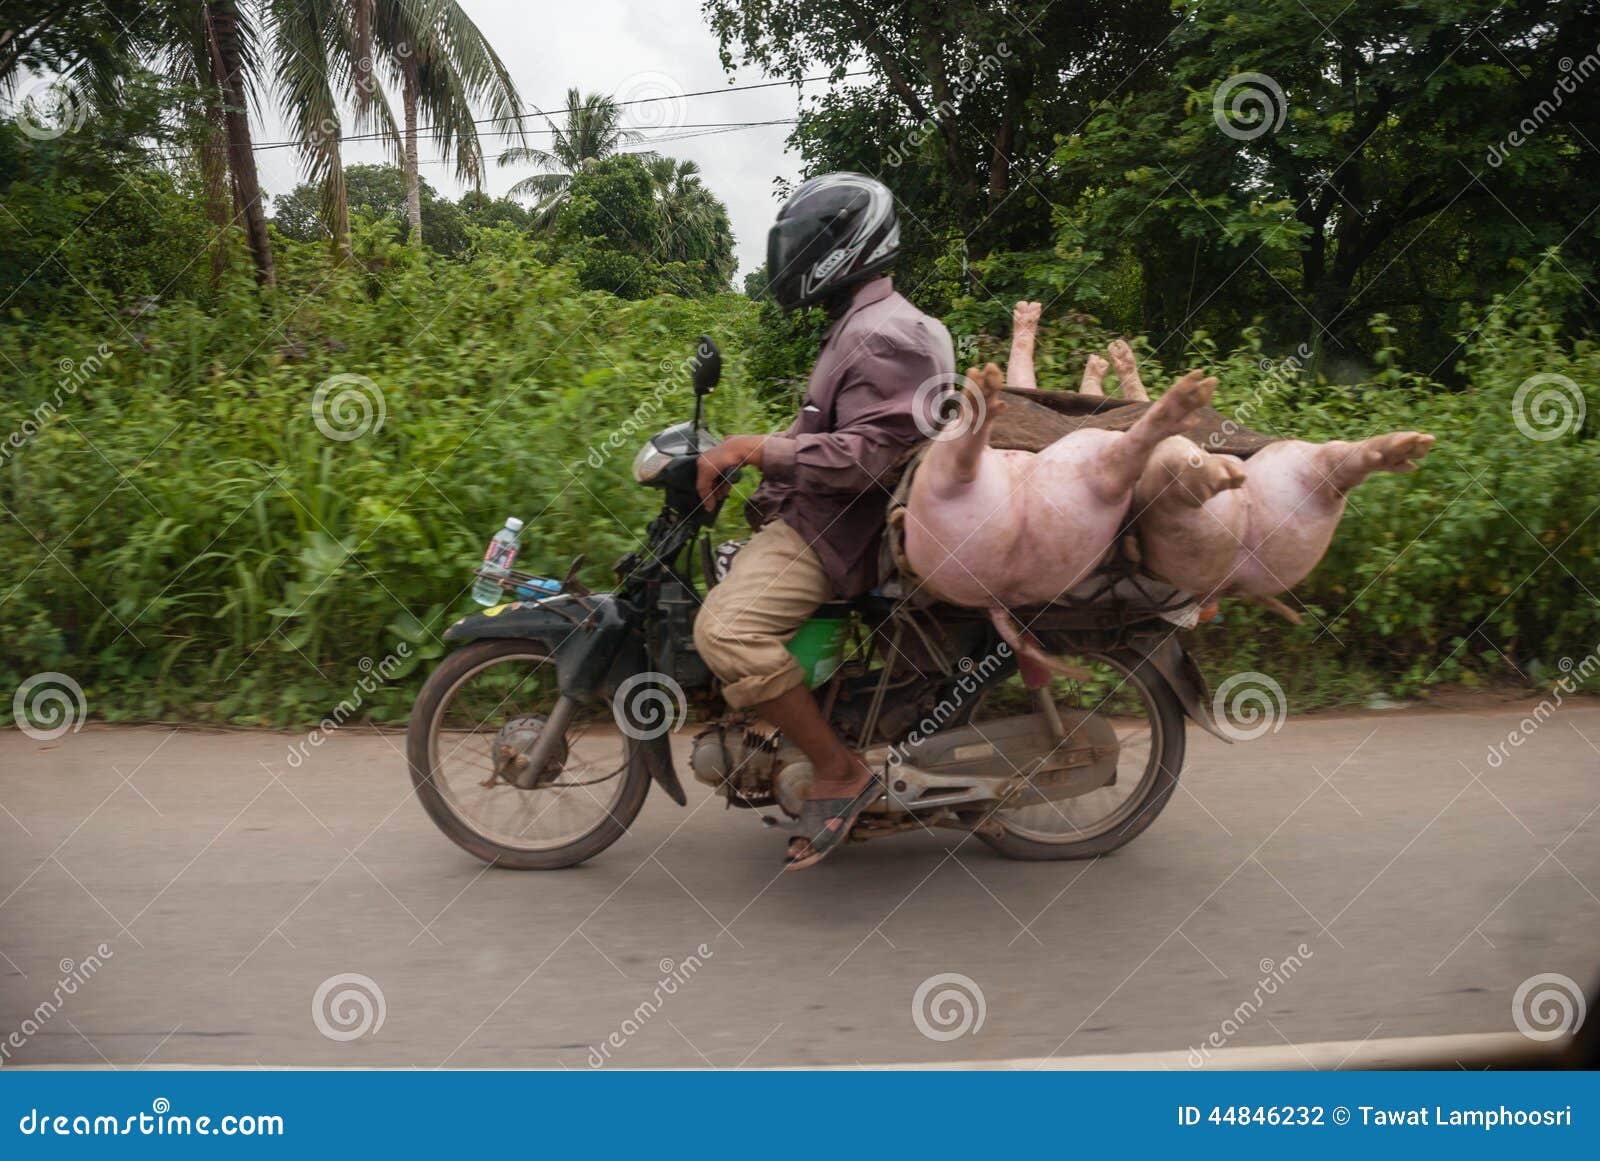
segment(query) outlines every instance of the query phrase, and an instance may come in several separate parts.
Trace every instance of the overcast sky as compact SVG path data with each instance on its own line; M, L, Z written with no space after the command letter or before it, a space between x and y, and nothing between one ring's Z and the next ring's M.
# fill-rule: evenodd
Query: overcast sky
M461 0L507 65L526 104L545 109L563 109L567 87L608 93L620 99L668 95L674 98L625 108L627 123L649 137L706 131L686 127L697 123L760 121L795 117L799 99L793 85L678 99L675 95L770 80L754 69L739 69L731 80L720 66L715 38L701 15L699 0L582 0L554 3L519 0ZM797 176L800 160L783 148L791 126L777 125L661 142L658 151L698 162L708 186L727 204L736 238L740 275L763 262L767 230L775 214L774 178ZM301 181L293 149L259 152L262 182L271 195L286 193ZM465 190L423 140L421 171L425 181L453 198ZM491 162L486 190L500 195L531 169L500 169ZM347 164L388 160L374 142L349 142L343 155ZM290 134L274 112L263 129L261 140L283 140ZM485 151L492 158L498 151L501 138L484 138ZM528 126L544 128L543 120L530 118ZM539 135L532 143L548 143L549 135ZM390 94L398 115L398 94Z

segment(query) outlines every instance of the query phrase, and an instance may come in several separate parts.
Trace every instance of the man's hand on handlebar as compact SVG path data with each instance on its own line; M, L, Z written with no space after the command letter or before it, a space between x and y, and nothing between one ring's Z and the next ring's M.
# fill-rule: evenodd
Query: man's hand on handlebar
M759 469L764 465L762 455L766 437L758 435L735 435L726 439L710 450L701 454L697 462L697 490L704 505L709 509L720 503L731 487L733 481L731 477L741 466L748 464Z

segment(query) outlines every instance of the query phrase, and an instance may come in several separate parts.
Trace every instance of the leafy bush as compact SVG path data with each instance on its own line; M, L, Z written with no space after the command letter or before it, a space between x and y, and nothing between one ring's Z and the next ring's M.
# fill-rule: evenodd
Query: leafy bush
M316 719L351 690L361 658L381 659L405 639L415 660L439 654L438 632L472 604L465 594L486 537L510 513L528 519L523 552L529 567L559 572L581 551L590 583L608 584L610 563L635 545L657 499L627 478L633 451L652 431L689 416L693 401L684 364L702 330L718 336L728 368L710 411L720 429L768 429L782 420L757 402L742 371L753 312L744 298L626 300L578 289L568 268L541 265L505 234L466 264L410 254L386 269L375 297L364 273L328 275L324 245L283 246L279 291L265 302L247 281L209 313L179 300L140 317L137 332L58 319L0 332L0 350L18 369L0 409L11 443L0 444L0 552L17 565L0 608L8 688L44 668L71 673L106 717L209 719L264 724ZM375 386L366 403L382 426L347 442L325 437L313 412L317 387L334 376L363 376ZM403 718L412 690L391 686L366 706L379 719ZM341 435L358 412L339 413L329 398L324 423ZM361 379L332 384L359 393Z
M277 292L264 297L244 275L221 283L209 308L171 299L131 319L89 310L0 329L0 364L13 368L0 403L0 551L11 564L0 606L5 689L44 669L72 674L103 716L282 724L318 720L403 640L412 667L363 703L375 720L400 721L445 625L472 606L466 592L485 539L508 513L527 517L524 561L557 574L581 551L589 584L608 585L610 563L634 546L658 498L627 477L633 451L649 433L690 414L686 361L701 330L717 336L728 366L709 413L719 431L772 430L788 420L813 318L782 318L738 295L629 301L579 287L572 269L544 264L512 228L481 232L462 262L404 249L379 228L357 241L363 268L329 274L323 244L283 245ZM1438 449L1416 476L1377 478L1358 491L1326 561L1295 596L1308 622L1293 628L1236 602L1195 640L1213 675L1257 667L1283 680L1297 708L1453 682L1548 676L1561 657L1582 657L1600 641L1595 565L1600 523L1591 519L1600 354L1589 341L1565 346L1541 277L1484 314L1461 359L1469 390L1451 391L1404 370L1379 320L1380 374L1357 386L1328 386L1250 343L1224 356L1204 346L1147 367L1153 385L1192 363L1214 368L1222 381L1217 405L1251 427L1321 440L1415 427L1438 435ZM1545 442L1522 436L1511 418L1518 387L1535 374L1565 375L1587 393L1588 424ZM1038 362L1043 386L1074 381L1087 347L1108 337L1085 315L1047 322ZM314 403L321 385L374 409L367 434L341 441L319 431ZM338 435L360 426L360 409L324 403L323 423ZM999 322L980 320L976 355L1001 355Z

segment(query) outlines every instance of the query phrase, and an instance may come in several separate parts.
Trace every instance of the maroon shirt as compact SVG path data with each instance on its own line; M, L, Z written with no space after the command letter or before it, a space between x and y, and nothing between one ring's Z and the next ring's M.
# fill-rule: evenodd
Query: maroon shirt
M846 312L827 329L799 416L783 434L767 438L763 453L764 481L748 501L745 513L753 528L780 518L801 534L817 553L833 583L836 599L856 597L876 583L877 549L895 476L890 473L907 449L927 438L914 417L913 399L926 383L919 410L931 418L935 401L954 379L955 361L951 337L942 323L922 313L894 290L890 277L878 277L859 285Z

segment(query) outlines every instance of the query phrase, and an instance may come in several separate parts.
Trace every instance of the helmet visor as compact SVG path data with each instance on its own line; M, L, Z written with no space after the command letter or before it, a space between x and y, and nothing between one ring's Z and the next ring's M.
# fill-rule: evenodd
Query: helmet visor
M807 273L833 245L832 214L822 216L800 216L778 221L769 231L767 253L767 272L770 291L782 309L791 310L806 304L802 289Z

